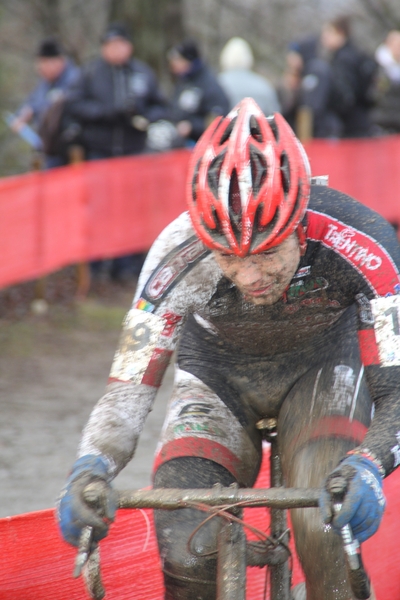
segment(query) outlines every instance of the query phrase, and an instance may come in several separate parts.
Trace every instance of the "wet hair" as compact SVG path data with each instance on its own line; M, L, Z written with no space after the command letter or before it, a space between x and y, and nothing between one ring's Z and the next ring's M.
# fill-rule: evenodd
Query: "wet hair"
M329 25L344 35L347 39L350 37L351 33L351 18L348 16L342 16L330 21Z

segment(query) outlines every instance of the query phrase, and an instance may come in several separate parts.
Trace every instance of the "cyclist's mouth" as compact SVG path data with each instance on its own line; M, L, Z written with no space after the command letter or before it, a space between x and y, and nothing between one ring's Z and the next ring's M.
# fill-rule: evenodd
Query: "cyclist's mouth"
M263 296L267 294L270 290L273 285L272 281L271 283L266 286L262 287L255 288L249 289L244 289L243 291L246 296L257 297Z

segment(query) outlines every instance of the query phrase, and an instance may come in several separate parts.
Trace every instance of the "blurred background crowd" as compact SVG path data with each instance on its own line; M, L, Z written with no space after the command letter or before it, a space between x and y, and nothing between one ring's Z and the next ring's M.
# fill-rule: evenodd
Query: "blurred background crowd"
M238 0L208 0L199 4L191 0L89 0L84 3L74 0L0 0L0 25L2 52L0 68L2 122L0 126L0 176L23 172L32 168L32 157L37 167L47 169L85 160L96 160L193 146L212 119L225 114L243 97L252 95L266 114L278 111L285 116L302 141L312 138L338 139L377 136L400 133L400 5L394 0L338 0L334 3L323 0L252 0L245 3ZM122 280L140 271L144 256L118 257L107 266L103 261L92 262L92 277L110 276Z
M213 116L226 113L244 94L253 96L265 112L281 111L300 136L336 138L375 136L400 132L400 4L395 0L260 0L203 0L100 0L0 0L0 82L2 89L0 108L4 117L0 125L0 176L23 172L30 168L32 155L28 146L41 147L45 167L49 168L84 158L90 160L193 145Z

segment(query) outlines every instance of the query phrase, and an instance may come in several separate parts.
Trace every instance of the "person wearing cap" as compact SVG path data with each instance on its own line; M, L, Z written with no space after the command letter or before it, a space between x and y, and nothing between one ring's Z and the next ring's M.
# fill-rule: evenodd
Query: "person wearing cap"
M79 69L66 54L60 42L55 37L49 37L41 40L36 55L35 68L40 80L22 105L17 114L17 118L13 120L12 128L16 133L26 124L30 122L38 129L45 114L53 103L61 99L79 77ZM45 154L44 159L45 167L49 168L63 165L66 161L65 156L49 155Z
M134 49L130 33L122 23L112 23L106 30L101 38L100 55L84 65L81 76L73 90L72 96L68 104L68 111L71 116L79 120L82 130L81 136L88 160L143 153L145 146L147 125L165 116L166 108L166 101L160 90L155 74L147 64L133 57Z
M175 81L175 85L170 104L170 120L176 124L179 135L186 140L188 145L193 145L199 138L214 117L226 115L229 110L229 100L214 74L201 57L200 51L196 42L188 39L174 46L167 54L170 72Z
M230 103L230 108L232 108L245 97L252 97L258 104L266 116L275 112L280 112L280 106L275 89L271 83L263 76L253 71L254 59L252 48L246 40L240 37L233 37L226 43L221 52L220 57L220 65L221 71L218 76L218 80L228 96Z
M67 110L71 118L79 121L81 129L80 138L88 160L94 160L143 153L146 149L147 128L149 124L166 116L167 102L160 89L155 74L147 64L133 57L134 49L130 33L125 25L120 23L113 23L108 26L101 39L100 55L83 66L81 76L74 87L67 105ZM109 274L114 280L124 283L129 282L139 272L144 260L144 253L114 258L110 265L107 261L95 261L91 263L92 276L98 280L107 279Z

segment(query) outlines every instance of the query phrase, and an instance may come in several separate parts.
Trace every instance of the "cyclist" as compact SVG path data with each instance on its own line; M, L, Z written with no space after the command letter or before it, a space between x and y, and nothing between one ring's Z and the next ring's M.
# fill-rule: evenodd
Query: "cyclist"
M328 491L320 496L325 525L318 509L296 510L292 516L296 547L305 573L308 600L350 599L351 595L346 576L339 528L349 522L358 540L362 542L378 529L385 505L381 481L399 464L400 364L397 342L400 281L398 244L393 228L377 214L346 195L325 186L312 185L305 151L280 113L266 118L252 99L245 98L229 114L210 125L193 151L188 187L189 210L168 226L155 242L144 266L132 307L126 316L120 343L112 365L108 388L94 409L83 432L78 455L60 499L58 516L65 540L77 546L82 526L93 525L96 539L104 538L114 514L111 480L131 460L138 437L178 340L175 383L155 462L154 487L206 488L215 484L253 486L261 464L261 436L255 425L261 418L277 418L283 471L287 486L322 487L332 472L343 474L349 484L340 514L334 516ZM191 555L187 547L188 537L205 516L200 510L155 511L156 528L168 599L215 599L215 557ZM93 480L105 482L103 517L83 501L82 489ZM193 545L201 555L213 548L217 522L213 519L194 536Z

